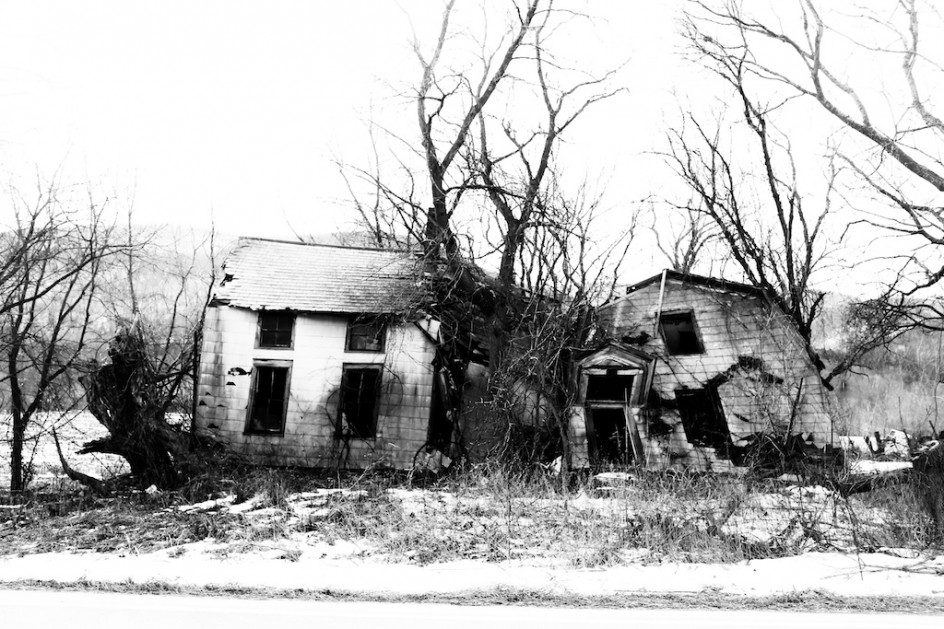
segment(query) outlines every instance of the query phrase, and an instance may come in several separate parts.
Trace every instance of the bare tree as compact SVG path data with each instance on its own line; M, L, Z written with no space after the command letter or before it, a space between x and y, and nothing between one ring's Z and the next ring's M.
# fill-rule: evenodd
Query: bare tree
M616 70L592 77L554 54L553 40L586 16L555 6L552 0L525 0L503 4L507 20L498 32L492 7L479 39L454 24L458 10L456 1L447 2L433 45L425 47L417 36L412 43L421 75L409 98L415 106L421 151L412 151L411 142L386 133L394 147L393 168L382 176L376 150L370 168L355 169L351 180L366 184L356 208L380 245L384 244L383 230L399 224L402 242L422 242L440 293L435 308L449 345L464 353L471 326L484 329L493 394L509 383L500 375L509 351L519 361L517 340L531 334L537 310L549 316L542 300L586 306L588 282L589 270L605 267L602 260L591 260L592 238L576 221L576 206L594 207L584 189L565 193L558 153L574 123L595 104L624 91L612 85ZM445 361L457 366L453 378L460 383L467 354Z
M106 219L105 207L90 198L86 207L80 209L65 189L54 183L40 186L32 199L16 192L10 197L15 221L0 236L0 356L0 388L10 417L11 491L24 490L31 476L27 444L51 431L58 447L56 412L81 408L83 393L89 410L109 431L108 437L85 444L79 453L105 453L125 456L138 483L170 486L177 482L177 467L190 444L185 417L191 409L189 386L196 376L202 317L212 279L212 252L208 267L201 257L201 243L180 245L180 240L159 232L144 233L132 224L130 210L125 233ZM72 469L59 449L65 474L100 491L106 490L106 483ZM104 345L109 353L103 364L98 361Z
M474 124L496 92L500 84L506 81L511 64L519 57L519 52L536 19L541 0L529 0L523 7L515 6L517 23L512 25L498 48L487 56L483 55L481 73L477 78L464 74L440 73L440 63L450 34L449 27L456 0L450 0L445 8L437 40L431 53L424 55L419 40L414 40L414 50L422 71L415 97L418 124L430 187L431 206L427 215L426 228L427 250L430 255L438 257L440 247L444 247L447 256L454 257L459 254L459 245L450 220L454 205L450 197L459 196L470 184L468 173L461 174L458 186L447 183L450 177L450 170L466 146ZM448 119L450 103L460 101L455 121Z
M100 453L119 455L129 463L132 480L139 486L176 487L181 481L180 471L193 444L192 421L196 400L194 394L201 350L203 317L213 281L214 237L212 231L206 242L194 241L194 236L174 234L167 229L154 232L146 237L132 229L129 212L128 251L113 268L111 293L107 302L116 331L108 345L107 359L92 365L83 380L89 410L108 432L107 436L87 443L79 450L79 454ZM101 491L108 490L100 481L74 472L60 455L67 473L75 479Z
M392 140L405 149L394 159L400 167L390 177L382 176L376 152L371 168L353 171L370 189L366 194L373 202L357 201L356 208L380 245L385 239L381 233L395 223L401 225L408 241L421 237L429 260L442 260L455 289L471 301L487 320L492 337L489 343L493 362L498 365L509 329L507 300L522 272L519 253L529 231L554 220L555 208L546 205L552 178L557 186L556 159L564 134L590 106L623 90L609 86L616 71L595 77L573 69L553 55L550 40L561 27L584 16L556 8L550 0L530 0L506 5L508 21L496 44L483 35L477 52L457 63L452 57L468 51L457 44L453 22L457 8L454 0L446 4L434 44L428 50L417 37L412 44L421 74L412 96L416 111L422 168L407 167L410 143L396 137ZM484 258L497 265L497 277L487 277L475 264ZM462 230L463 221L485 226L477 236ZM418 179L428 182L428 196L422 194Z
M780 90L789 97L802 97L814 103L843 128L852 132L853 148L839 155L850 171L888 209L868 212L864 221L905 237L908 243L898 256L907 272L898 275L895 291L909 296L937 283L944 275L941 246L944 242L944 214L938 197L944 190L944 164L941 152L944 124L934 108L935 85L939 83L943 60L940 47L926 44L939 38L944 21L935 5L921 0L893 0L856 7L861 13L852 16L813 0L796 0L786 15L765 20L748 14L733 1L718 9L701 2L699 15L690 21L690 37L709 58L718 63L737 63L741 76L750 77L760 87ZM854 73L848 59L869 63L869 71Z
M47 409L73 404L78 394L74 387L77 366L88 358L87 346L92 336L92 311L99 292L103 263L122 248L112 240L113 227L103 220L103 207L90 200L87 208L77 211L59 198L60 188L54 183L38 186L35 198L29 199L15 192L11 199L14 210L14 224L0 238L0 292L3 296L0 305L0 348L4 358L2 382L8 390L11 421L11 491L22 491L31 475L24 460L24 449L27 430Z
M548 443L557 444L562 456L562 478L567 482L572 461L569 411L577 401L578 393L575 357L592 343L592 336L597 327L593 307L612 296L623 263L632 244L636 226L635 218L613 239L600 239L596 232L596 224L601 218L599 198L583 185L572 198L558 194L541 202L555 208L552 219L529 231L518 251L522 298L516 302L518 325L506 351L502 368L493 374L494 406L506 412L509 429L537 430L531 442L506 438L505 447L528 449L517 454L528 461L546 459Z
M693 199L685 204L680 216L672 216L670 220L665 220L667 217L653 209L652 213L655 218L651 228L656 241L656 247L670 264L672 269L685 274L696 273L704 265L712 262L710 248L719 238L718 232L713 228L713 224L704 213L690 208L697 207L698 199ZM704 273L711 275L710 269ZM681 217L681 221L674 220ZM681 223L677 228L676 223Z
M835 178L835 168L829 171L822 200L811 201L800 188L789 142L774 130L768 121L768 112L750 99L745 90L739 62L725 57L717 60L716 70L734 89L742 106L743 120L757 153L748 152L746 143L738 141L736 158L724 140L721 122L713 128L706 127L693 115L688 115L684 127L669 134L669 161L694 196L691 200L677 206L688 215L703 216L708 219L724 247L724 256L733 261L748 283L765 290L790 318L804 340L815 362L821 370L824 366L812 349L813 324L820 312L824 295L812 287L814 276L823 266L839 244L838 239L831 239L826 228L832 207L831 199ZM757 155L760 166L761 194L744 182L751 173L737 162L751 160ZM823 377L827 386L835 373Z

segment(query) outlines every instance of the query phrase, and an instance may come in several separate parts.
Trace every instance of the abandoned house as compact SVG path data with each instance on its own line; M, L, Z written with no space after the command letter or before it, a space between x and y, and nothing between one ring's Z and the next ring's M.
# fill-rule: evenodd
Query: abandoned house
M297 243L243 238L228 258L206 314L197 398L197 428L260 464L362 468L375 464L409 468L417 451L430 439L431 417L435 414L434 381L438 323L424 316L412 314L424 293L423 275L416 257L406 252Z
M365 468L376 464L408 469L427 445L450 453L454 385L447 379L439 323L423 313L429 285L419 256L407 252L243 238L229 256L206 314L197 398L197 428L257 463L314 467ZM762 290L743 284L668 271L629 287L624 295L598 308L604 344L577 357L578 397L570 418L573 465L633 464L723 471L739 463L747 445L759 435L798 436L810 446L833 445L834 438L825 390L805 344L789 319ZM461 431L467 439L476 429L466 423ZM482 373L465 384L484 380ZM472 360L468 368L483 369Z
M760 435L800 435L805 443L820 447L833 444L834 436L824 387L804 342L787 316L759 289L743 284L667 271L627 288L625 294L599 308L601 324L609 343L579 360L579 404L571 411L576 463L634 463L656 467L682 466L703 470L725 470L737 463L750 441Z

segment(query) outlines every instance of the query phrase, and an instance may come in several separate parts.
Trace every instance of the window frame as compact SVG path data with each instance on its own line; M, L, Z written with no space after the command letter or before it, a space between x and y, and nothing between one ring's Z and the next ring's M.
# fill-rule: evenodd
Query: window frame
M378 354L385 353L388 327L387 322L379 318L367 317L362 317L349 318L345 340L345 352L352 353L367 353ZM376 326L380 328L378 333L380 347L377 349L354 349L352 346L353 333L356 326Z
M717 390L711 387L703 388L682 388L674 391L676 408L687 442L695 447L709 447L717 449L729 448L731 441L731 436L725 412L720 400ZM710 416L710 424L704 420Z
M375 363L343 363L338 402L336 432L338 437L362 440L369 440L376 439L378 430L379 414L382 397L383 371L383 365ZM348 431L347 426L354 428L355 424L349 421L345 424L343 417L345 410L346 391L348 384L349 374L354 371L371 371L376 373L376 397L372 411L372 415L369 419L369 434L364 435L358 434L353 430Z
M705 354L705 348L694 311L692 310L680 310L676 311L669 311L660 313L658 322L660 335L667 354L670 356L692 356ZM695 351L673 351L668 341L664 326L664 319L680 319L686 317L690 320L696 348Z
M252 376L246 414L246 419L243 434L248 435L258 435L283 437L285 432L287 413L291 393L292 361L288 360L253 360ZM285 371L285 384L282 399L282 406L280 426L279 430L266 430L253 427L253 413L257 399L258 381L260 369L280 369Z
M255 349L290 350L294 348L294 340L297 318L296 313L288 310L258 310L256 330ZM289 335L289 341L287 345L271 345L263 344L263 318L268 315L283 316L291 317L291 327Z

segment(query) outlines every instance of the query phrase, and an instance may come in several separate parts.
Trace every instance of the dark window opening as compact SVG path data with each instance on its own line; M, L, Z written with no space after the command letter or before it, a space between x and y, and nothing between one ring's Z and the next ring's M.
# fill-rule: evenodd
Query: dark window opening
M456 406L450 398L450 392L454 389L450 385L451 379L447 370L442 367L438 367L433 378L433 391L428 434L428 442L431 447L443 452L448 452L453 437L454 425L450 409Z
M384 340L386 327L382 321L378 320L357 320L351 322L348 328L346 351L384 352Z
M631 398L634 376L630 375L610 374L602 375L589 375L587 382L586 401L628 402Z
M660 326L667 350L670 355L687 355L704 353L704 350L696 332L693 313L687 312L683 313L662 314L660 318Z
M687 439L694 446L721 448L727 448L731 443L730 434L724 414L716 394L711 391L703 389L694 390L676 390L676 399L679 412Z
M249 418L246 432L255 433L282 433L288 396L289 368L285 367L264 366L256 365L253 370L254 376Z
M295 318L294 314L287 312L268 312L264 311L259 313L259 348L292 348L294 322Z
M590 417L592 426L594 464L627 464L632 463L634 459L632 445L629 441L630 437L627 427L626 417L622 408L590 408Z
M344 433L359 438L372 438L376 436L376 430L379 402L381 373L379 368L361 368L345 367L342 376L342 380L339 413L341 418L340 426Z

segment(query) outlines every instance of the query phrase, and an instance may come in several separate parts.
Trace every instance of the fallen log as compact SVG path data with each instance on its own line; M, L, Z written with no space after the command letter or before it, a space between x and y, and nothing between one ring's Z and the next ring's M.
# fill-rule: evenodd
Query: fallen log
M109 493L105 482L101 480L73 469L67 461L63 453L55 428L52 429L53 437L61 467L68 478L83 485L91 490L97 495L104 496Z

